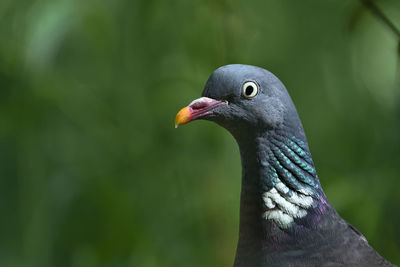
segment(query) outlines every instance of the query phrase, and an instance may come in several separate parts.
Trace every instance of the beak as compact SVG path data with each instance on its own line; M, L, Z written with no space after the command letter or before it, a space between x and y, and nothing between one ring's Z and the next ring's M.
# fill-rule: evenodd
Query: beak
M202 97L193 101L187 106L181 109L176 116L175 121L175 129L180 125L185 124L189 122L194 120L203 118L213 114L212 110L216 107L222 105L226 105L229 103L226 101L221 101L213 99L206 97Z

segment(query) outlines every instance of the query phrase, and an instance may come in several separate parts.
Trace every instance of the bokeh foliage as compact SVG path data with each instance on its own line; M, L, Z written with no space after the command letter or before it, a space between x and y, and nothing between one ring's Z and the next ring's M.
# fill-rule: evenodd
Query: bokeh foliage
M122 1L88 0L1 0L0 5L0 212L0 266L18 267L27 266L232 266L237 241L240 182L240 161L235 141L225 130L208 122L197 122L175 130L172 122L178 109L200 95L204 84L210 73L219 66L231 63L241 63L257 65L271 70L285 83L293 98L303 122L321 182L332 204L343 217L363 232L372 246L394 263L400 264L400 129L399 74L396 36L356 0L303 0L256 0L252 1L220 0L168 1L162 0ZM396 0L375 1L396 25L400 25L400 3Z

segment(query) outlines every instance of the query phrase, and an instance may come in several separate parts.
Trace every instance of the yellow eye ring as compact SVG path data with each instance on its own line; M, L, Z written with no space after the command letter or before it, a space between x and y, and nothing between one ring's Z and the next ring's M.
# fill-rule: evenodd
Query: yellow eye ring
M244 97L249 99L255 97L258 93L258 86L255 82L249 81L247 82L245 82L242 87L242 94Z

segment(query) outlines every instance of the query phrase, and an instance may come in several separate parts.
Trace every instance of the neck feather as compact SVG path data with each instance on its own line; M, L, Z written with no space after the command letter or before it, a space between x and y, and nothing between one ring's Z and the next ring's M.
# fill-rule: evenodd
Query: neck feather
M238 252L243 248L253 250L257 247L264 248L292 242L302 235L314 234L318 228L326 227L328 218L336 214L328 202L319 182L304 133L297 134L286 131L268 131L244 140L237 140L239 144L242 163L242 184L239 239Z

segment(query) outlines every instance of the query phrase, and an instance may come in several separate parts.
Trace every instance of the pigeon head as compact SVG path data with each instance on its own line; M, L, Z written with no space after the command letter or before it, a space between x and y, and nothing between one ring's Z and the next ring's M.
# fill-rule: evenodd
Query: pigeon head
M206 83L203 93L201 98L195 100L177 114L175 122L176 126L187 123L193 120L202 119L213 121L228 129L236 138L242 131L263 132L267 130L280 129L283 127L298 127L300 122L298 118L296 110L284 86L278 78L270 72L264 69L253 66L236 64L221 67L214 71Z

